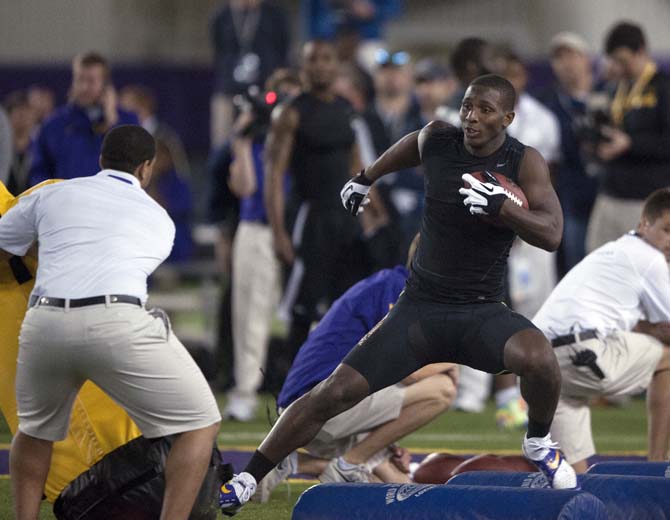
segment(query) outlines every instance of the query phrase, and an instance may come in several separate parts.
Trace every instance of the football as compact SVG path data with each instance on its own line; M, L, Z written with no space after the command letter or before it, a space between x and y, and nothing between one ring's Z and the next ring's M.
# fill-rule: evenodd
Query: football
M528 201L526 196L522 189L514 182L511 179L500 173L494 172L484 171L482 172L473 172L471 175L482 182L487 182L500 185L504 189L506 194L510 200L519 206L528 209L529 207Z
M529 208L527 197L521 188L509 178L502 174L497 172L482 171L480 172L472 172L471 175L482 182L487 182L496 184L502 186L506 194L510 200L519 206L525 209ZM480 216L481 220L498 227L505 227L505 224L497 219L486 216ZM467 183L464 184L469 187Z
M505 455L500 457L505 461L505 467L509 467L511 471L522 472L537 472L538 468L531 462L522 455Z
M465 461L467 457L445 453L432 453L423 460L413 474L413 481L417 483L432 484L444 484L452 475L452 470Z
M468 459L452 470L452 476L471 471L501 471L506 472L529 471L537 471L537 469L529 463L525 465L515 457L507 458L489 454L482 454Z

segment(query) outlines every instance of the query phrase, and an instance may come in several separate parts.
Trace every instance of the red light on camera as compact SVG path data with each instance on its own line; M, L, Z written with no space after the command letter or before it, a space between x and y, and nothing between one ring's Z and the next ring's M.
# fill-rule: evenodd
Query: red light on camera
M273 105L277 100L277 94L272 91L268 91L265 96L265 100L266 104L271 105Z

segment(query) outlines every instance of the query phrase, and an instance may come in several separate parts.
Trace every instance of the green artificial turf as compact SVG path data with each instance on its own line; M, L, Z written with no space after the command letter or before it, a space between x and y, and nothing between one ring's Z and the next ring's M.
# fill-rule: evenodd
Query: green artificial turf
M523 432L502 433L495 429L494 406L490 403L482 414L470 414L449 411L402 441L402 445L419 452L442 451L477 453L491 451L519 452ZM642 454L646 446L646 416L644 400L634 399L629 406L622 408L593 408L593 428L597 449L600 454ZM266 411L266 405L273 409L272 398L266 397L260 407L256 419L248 424L223 422L219 438L219 445L223 451L243 448L254 449L260 442L270 427ZM279 485L267 504L249 504L236 516L235 520L289 520L292 508L300 493L310 485L303 482ZM0 478L0 519L12 518L9 480ZM0 419L0 442L9 443L10 436L5 423ZM53 519L49 504L44 503L40 519ZM219 397L219 404L224 405L223 397Z

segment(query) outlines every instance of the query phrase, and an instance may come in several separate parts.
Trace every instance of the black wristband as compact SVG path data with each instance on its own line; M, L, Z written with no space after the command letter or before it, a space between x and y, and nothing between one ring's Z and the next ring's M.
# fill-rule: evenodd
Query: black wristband
M356 181L360 184L367 185L365 186L370 186L374 183L369 178L365 176L365 169L363 169L356 177Z
M505 201L508 197L503 194L498 194L491 196L487 196L488 202L486 209L487 214L492 217L496 217L498 216Z

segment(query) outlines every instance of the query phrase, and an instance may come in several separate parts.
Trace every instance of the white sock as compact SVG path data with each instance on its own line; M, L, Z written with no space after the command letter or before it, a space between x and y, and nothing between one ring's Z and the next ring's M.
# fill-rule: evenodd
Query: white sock
M358 465L347 462L343 457L338 457L337 462L338 465L340 469L345 470L353 469L358 467Z
M520 392L516 385L511 387L496 391L495 394L495 399L497 408L505 407L508 403L521 397Z
M550 448L553 448L553 443L551 440L551 435L549 433L544 437L536 437L528 438L526 435L523 442L525 455L532 460L542 460L548 453Z
M241 473L237 475L239 481L241 481L245 486L249 487L253 487L254 491L257 486L257 484L256 480L254 476L247 472L241 472Z

